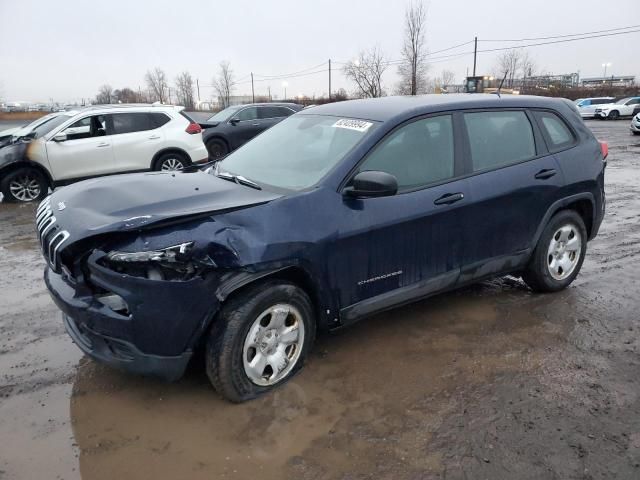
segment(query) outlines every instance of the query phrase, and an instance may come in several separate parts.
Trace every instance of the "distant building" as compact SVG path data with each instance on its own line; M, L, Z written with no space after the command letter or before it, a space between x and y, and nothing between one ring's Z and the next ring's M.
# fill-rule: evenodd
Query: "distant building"
M601 77L595 77L585 78L581 79L581 85L584 87L597 87L601 86L605 84L612 86L621 87L629 87L635 84L635 75L619 76L613 76Z

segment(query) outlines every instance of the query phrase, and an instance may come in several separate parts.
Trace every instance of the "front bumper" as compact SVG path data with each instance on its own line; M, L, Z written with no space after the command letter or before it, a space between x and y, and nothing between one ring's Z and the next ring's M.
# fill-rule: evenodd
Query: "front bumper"
M633 132L640 132L640 122L633 121L630 126L630 130Z
M603 118L603 119L608 117L609 111L599 111L595 112L594 116L599 118Z
M150 280L117 273L96 263L97 252L89 256L87 279L75 280L65 273L57 273L49 267L45 270L45 283L56 305L62 310L67 331L79 348L96 360L134 373L156 376L169 380L175 380L181 377L197 344L219 307L219 302L211 292L215 291L215 278L197 278L187 281ZM128 311L115 310L101 302L94 292L98 290L120 296L127 305Z

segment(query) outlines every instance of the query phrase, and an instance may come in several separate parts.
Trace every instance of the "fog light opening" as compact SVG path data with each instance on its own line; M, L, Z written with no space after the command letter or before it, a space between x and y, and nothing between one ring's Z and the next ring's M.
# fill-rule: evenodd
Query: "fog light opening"
M130 312L127 304L123 298L116 294L110 293L96 296L96 299L101 303L116 313L121 314L119 315L129 316Z

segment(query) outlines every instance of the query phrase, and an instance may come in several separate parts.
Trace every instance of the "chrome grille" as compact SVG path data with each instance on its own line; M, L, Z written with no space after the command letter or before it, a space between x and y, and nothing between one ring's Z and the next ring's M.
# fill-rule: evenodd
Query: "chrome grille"
M59 252L62 245L69 239L70 235L66 230L62 230L56 222L56 218L53 214L50 203L50 197L47 197L39 206L36 212L36 225L37 235L43 255L53 270L59 272Z

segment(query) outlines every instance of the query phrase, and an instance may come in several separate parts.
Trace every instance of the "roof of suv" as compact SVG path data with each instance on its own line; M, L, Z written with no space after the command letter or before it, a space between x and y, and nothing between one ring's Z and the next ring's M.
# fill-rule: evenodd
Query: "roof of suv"
M468 108L509 107L529 107L552 108L565 100L556 98L521 95L472 94L434 94L414 96L394 96L370 99L354 100L321 105L316 106L312 109L300 111L297 115L325 115L356 118L378 121L386 121L399 115L417 114Z
M155 104L135 103L133 104L100 104L87 106L82 109L83 111L92 110L99 110L122 109L142 109L147 110L151 109L168 110L177 110L179 111L184 109L184 107L175 105L159 104Z

